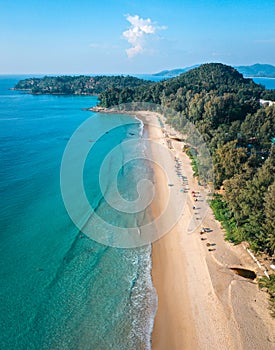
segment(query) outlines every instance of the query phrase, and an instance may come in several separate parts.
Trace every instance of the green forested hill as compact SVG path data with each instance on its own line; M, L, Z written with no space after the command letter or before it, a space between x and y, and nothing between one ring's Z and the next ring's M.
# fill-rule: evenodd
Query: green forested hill
M28 90L34 94L74 94L78 95L85 94L97 95L109 88L111 89L128 87L128 86L135 87L141 85L150 85L149 81L144 80L129 76L60 76L56 77L46 76L43 78L30 78L19 81L15 87L15 89L22 90Z
M274 223L275 209L271 202L271 197L274 192L275 156L274 148L275 136L275 105L267 107L260 106L259 99L264 96L272 96L272 91L267 91L261 86L256 84L250 79L246 79L234 68L220 64L205 64L174 78L164 81L134 88L110 89L103 91L100 95L101 105L107 107L114 105L135 101L156 103L179 112L168 115L168 122L177 129L184 132L184 124L186 119L193 122L204 138L212 154L215 171L215 187L225 189L223 197L218 197L211 203L216 214L224 223L228 238L234 241L248 240L252 248L274 254L275 244Z
M127 102L127 100L152 102L164 104L174 108L179 111L185 108L185 101L190 95L212 93L219 96L225 93L232 93L236 94L238 98L242 99L253 98L258 99L265 88L256 84L250 79L244 79L242 75L232 67L214 63L212 64L204 64L197 68L191 70L178 76L158 83L154 83L146 87L142 86L136 89L126 88L119 91L118 90L112 91L112 88L106 90L100 95L101 105L108 107L120 103Z
M235 66L234 68L240 73L247 77L266 77L275 78L275 66L267 64L253 64L255 65L245 66ZM153 74L156 76L160 76L170 78L168 77L173 77L188 71L189 70L199 66L199 64L191 67L179 68L170 70L166 70Z

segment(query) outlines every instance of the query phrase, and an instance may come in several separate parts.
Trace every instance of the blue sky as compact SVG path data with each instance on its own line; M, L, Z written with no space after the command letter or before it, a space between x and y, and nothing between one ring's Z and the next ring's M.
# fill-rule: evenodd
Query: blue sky
M275 0L269 0L146 0L100 0L96 1L76 0L0 0L0 74L38 73L45 74L150 73L207 62L220 62L231 65L248 65L256 63L267 63L275 65Z

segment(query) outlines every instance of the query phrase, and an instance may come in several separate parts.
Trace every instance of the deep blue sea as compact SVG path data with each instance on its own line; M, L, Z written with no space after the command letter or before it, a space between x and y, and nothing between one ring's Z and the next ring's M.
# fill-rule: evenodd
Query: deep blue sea
M275 78L252 78L255 83L260 84L264 86L265 86L266 89L275 89Z
M137 146L141 137L141 123L126 115L99 115L82 109L96 104L97 98L88 96L57 96L45 95L37 96L10 90L21 77L17 76L0 76L0 189L1 193L0 274L0 349L10 350L43 349L91 349L95 350L149 349L154 315L156 310L156 296L151 279L151 246L132 249L114 248L100 244L80 233L71 220L63 204L60 187L60 169L63 153L70 137L81 124L89 118L93 118L93 128L98 129L107 125L111 131L102 137L85 162L84 177L85 190L91 203L96 199L98 209L105 206L100 197L97 179L99 166L109 150L129 138L136 138ZM124 169L123 174L118 174L120 190L130 199L136 195L131 189L135 187L134 180L144 175L144 164L135 164ZM114 175L111 167L104 181L112 183ZM120 121L120 127L112 128L113 119ZM123 157L123 148L116 162ZM137 147L134 152L143 152ZM152 176L148 167L148 177ZM88 138L85 142L94 142Z

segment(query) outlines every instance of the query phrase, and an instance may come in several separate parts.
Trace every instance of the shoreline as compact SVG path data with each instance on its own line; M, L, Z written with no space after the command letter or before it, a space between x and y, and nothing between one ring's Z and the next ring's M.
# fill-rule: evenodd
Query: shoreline
M154 321L152 337L152 349L160 350L175 349L197 349L197 343L194 331L195 327L191 314L189 300L190 298L187 287L184 282L186 278L185 273L184 264L179 266L177 262L184 258L183 252L180 246L175 246L174 241L179 239L180 231L177 223L171 231L156 241L152 243L152 281L158 297L158 306ZM154 173L154 179L156 191L154 200L151 204L152 215L155 219L163 212L169 193L166 176L160 168L155 163L153 167ZM147 129L149 139L160 144L165 144L163 137L163 133L159 125L158 117L154 113L138 112L134 116L143 122ZM151 150L153 159L157 162L162 155ZM177 180L172 166L167 170L170 171L169 177ZM166 215L173 216L173 207ZM177 274L171 273L177 265ZM173 250L173 255L169 254L168 250ZM173 163L172 154L169 162ZM182 278L177 278L179 274ZM155 117L152 121L152 116ZM156 227L157 231L160 228Z
M180 220L171 231L152 244L152 280L158 296L158 307L154 322L152 337L152 350L183 349L224 349L245 350L249 348L266 350L275 348L275 325L268 308L268 295L259 289L257 283L235 274L230 268L245 268L255 271L259 276L262 272L256 267L254 262L242 245L234 246L224 240L224 232L219 222L214 218L213 214L206 201L207 197L207 190L198 184L197 180L193 178L193 173L190 159L181 150L181 141L171 140L173 146L171 152L183 163L182 170L187 178L190 189L187 194L186 206ZM167 146L165 138L159 125L159 115L153 112L139 112L127 113L135 116L147 125L149 138ZM158 216L167 198L167 181L158 169L154 166L154 177L156 189L156 198L151 205L152 212L154 217ZM207 213L201 225L190 234L188 227L194 216L191 208L195 203L191 193L192 188L199 193L200 206L206 207ZM178 194L182 185L176 182L171 192L176 206L180 198ZM201 226L211 228L210 232L200 235ZM160 154L153 154L153 158L157 161ZM174 168L169 169L174 172Z

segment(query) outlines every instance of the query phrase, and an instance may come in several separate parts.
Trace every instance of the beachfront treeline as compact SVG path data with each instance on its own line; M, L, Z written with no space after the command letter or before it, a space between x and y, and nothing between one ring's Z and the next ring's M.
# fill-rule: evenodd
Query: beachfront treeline
M186 119L193 122L202 135L210 150L213 158L215 170L215 187L222 190L222 195L216 197L212 203L212 207L218 218L222 221L227 233L227 238L236 242L247 240L255 251L264 251L272 255L275 249L275 224L273 219L275 215L274 198L275 185L274 181L275 159L274 145L275 141L275 105L268 106L260 104L260 99L271 100L275 101L275 90L266 90L263 86L256 84L250 79L246 79L234 68L221 64L212 63L202 65L174 78L155 83L132 77L114 76L88 77L84 76L76 77L46 77L42 79L27 79L18 83L15 89L27 89L32 93L89 94L99 94L100 106L107 107L132 102L147 102L160 105L171 109L177 112L167 116L167 122L183 133Z
M263 86L256 84L250 79L244 79L242 75L233 68L222 64L206 64L174 78L147 86L140 86L135 88L109 89L104 91L100 96L101 105L105 107L134 101L155 103L179 112L167 116L167 121L178 130L184 132L184 125L186 119L194 123L202 135L210 150L213 158L215 171L215 187L222 190L223 195L217 196L212 204L215 213L223 223L227 232L227 238L235 242L248 241L253 249L257 251L264 251L273 256L275 248L275 228L274 224L275 210L273 198L275 185L274 181L275 159L274 145L275 141L275 105L267 106L259 104L262 98L275 100L274 90L266 90Z

